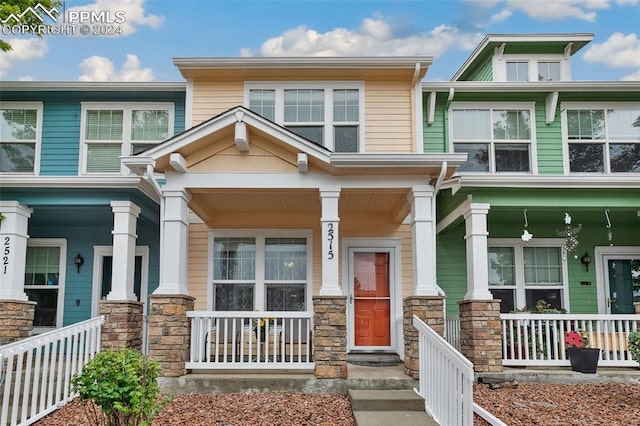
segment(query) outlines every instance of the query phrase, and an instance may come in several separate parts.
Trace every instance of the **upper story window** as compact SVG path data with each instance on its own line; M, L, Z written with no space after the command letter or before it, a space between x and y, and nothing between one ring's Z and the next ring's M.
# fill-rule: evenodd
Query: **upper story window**
M563 103L563 131L568 154L565 158L565 169L572 173L640 173L640 105L636 103L627 105L621 104L600 105L579 103Z
M567 81L571 79L570 74L570 61L562 55L550 54L535 55L523 54L506 54L501 56L497 55L493 59L494 81L529 82Z
M529 81L529 71L528 73L529 63L526 61L508 61L506 64L506 69L507 81Z
M42 103L36 102L3 102L0 106L0 173L23 173L34 174L38 172L39 148L42 132Z
M561 80L560 65L560 61L538 61L538 81L557 81Z
M531 126L531 119L534 115L534 105L525 103L519 104L497 104L471 103L453 103L451 107L449 124L453 151L469 153L467 162L458 169L462 172L531 172L535 170L535 126Z
M120 173L125 171L121 165L120 157L140 153L153 145L163 141L172 135L174 116L174 107L172 103L149 104L135 104L83 103L81 128L83 173Z
M336 152L358 152L363 150L362 132L364 103L363 94L363 86L362 82L346 83L338 82L334 83L301 83L297 84L271 83L249 83L245 85L245 95L249 108L264 117L286 127L296 134Z

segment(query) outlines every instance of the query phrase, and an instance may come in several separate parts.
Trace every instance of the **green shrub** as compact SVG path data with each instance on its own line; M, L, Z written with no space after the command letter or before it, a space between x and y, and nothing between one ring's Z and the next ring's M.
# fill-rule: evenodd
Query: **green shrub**
M81 374L73 377L71 383L73 391L78 393L81 400L91 401L101 408L106 417L106 424L110 426L148 425L168 401L160 399L157 381L159 369L156 362L145 357L135 350L124 348L113 351L103 351L85 365ZM98 424L102 423L94 412L94 418Z
M635 360L640 363L640 329L637 329L629 334L628 341L628 348L634 359Z

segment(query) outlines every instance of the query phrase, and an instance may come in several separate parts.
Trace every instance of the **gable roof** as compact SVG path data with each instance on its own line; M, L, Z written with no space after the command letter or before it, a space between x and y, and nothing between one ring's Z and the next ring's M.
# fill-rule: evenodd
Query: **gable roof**
M507 34L487 34L463 64L452 77L451 81L465 80L481 66L482 66L489 57L493 56L495 48L505 44L505 53L523 53L534 47L540 47L544 53L564 53L564 49L570 44L570 54L572 55L593 40L594 35L591 33L568 33L566 34L527 34L523 35Z

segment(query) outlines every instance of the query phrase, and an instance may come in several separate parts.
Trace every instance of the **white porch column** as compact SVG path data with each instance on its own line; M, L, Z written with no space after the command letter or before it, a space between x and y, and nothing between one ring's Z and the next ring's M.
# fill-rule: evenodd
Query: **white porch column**
M135 251L137 236L136 232L137 224L137 219L141 211L140 207L129 201L111 201L111 206L114 217L113 242L112 279L111 290L106 297L107 300L129 301L133 301L137 300L134 289Z
M319 294L322 296L342 295L339 274L339 222L338 209L340 189L326 189L320 188L320 194L322 211L321 224L322 232L321 236L322 240L322 282Z
M0 300L14 300L27 301L28 298L24 291L24 283L26 259L27 241L29 237L27 233L28 227L28 220L32 213L32 209L22 205L15 201L0 201L0 213L4 214L4 219L0 223L0 234L1 254L2 252L0 267Z
M411 191L408 197L411 207L412 251L413 275L414 278L413 295L420 296L434 296L439 294L436 279L436 260L435 221L433 215L433 197L434 193L433 188L426 186L414 186Z
M465 237L466 243L467 277L467 292L464 297L465 300L487 300L494 299L488 287L488 262L487 239L488 234L487 227L487 215L490 208L490 204L482 203L471 203L468 210L464 214L466 229L466 233Z
M160 282L158 287L153 294L165 295L170 294L188 295L187 287L188 241L189 226L188 221L188 204L191 198L188 190L168 190L163 192L164 203L161 220Z

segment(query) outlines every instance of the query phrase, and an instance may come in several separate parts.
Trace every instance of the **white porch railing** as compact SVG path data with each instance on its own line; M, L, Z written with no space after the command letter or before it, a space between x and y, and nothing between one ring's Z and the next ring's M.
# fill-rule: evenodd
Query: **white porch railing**
M456 350L460 351L460 321L459 317L447 317L445 323L445 338L447 342L453 346Z
M627 346L629 333L636 329L640 320L640 315L570 314L529 314L501 314L502 327L503 365L508 366L569 366L570 362L566 353L565 337L567 332L572 330L585 332L589 340L589 347L601 349L598 365L603 367L612 366L617 367L638 366L637 360L633 360Z
M92 319L26 339L0 347L0 386L2 390L0 412L0 425L29 425L53 411L73 398L70 388L70 381L74 374L80 373L84 365L100 351L101 327L105 318L97 317Z
M187 311L191 324L190 359L186 364L186 369L309 369L315 367L312 358L312 350L313 312L247 312ZM256 323L266 318L264 327L258 327Z

